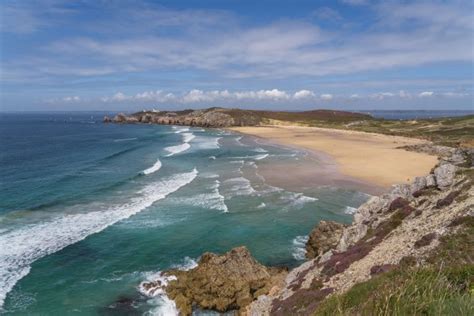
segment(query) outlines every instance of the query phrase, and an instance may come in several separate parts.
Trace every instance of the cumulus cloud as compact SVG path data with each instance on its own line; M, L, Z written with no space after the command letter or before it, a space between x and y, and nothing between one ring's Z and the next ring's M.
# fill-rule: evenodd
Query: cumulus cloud
M269 101L289 104L301 100L311 100L315 102L322 101L347 100L351 99L382 100L389 98L410 99L414 97L423 98L436 95L433 91L425 91L414 94L401 90L398 92L382 92L367 94L352 94L348 95L340 94L336 95L327 93L316 95L313 91L302 89L292 93L288 91L276 89L262 90L246 90L242 91L214 90L207 91L196 89L178 94L167 92L161 90L140 92L134 95L127 95L121 92L118 92L111 96L102 97L100 101L107 102L118 102L131 101L139 103L163 103L182 104L205 103L213 104L226 103L235 101L239 104L242 104L262 101L267 102ZM471 95L468 93L448 92L437 94L437 95L447 97L466 97ZM77 97L66 97L60 100L67 101L78 101L83 100Z
M434 95L434 92L432 91L425 91L420 93L419 92L419 97L430 97Z
M295 92L293 96L294 99L303 99L313 97L316 95L311 91L307 90L301 90L296 92Z

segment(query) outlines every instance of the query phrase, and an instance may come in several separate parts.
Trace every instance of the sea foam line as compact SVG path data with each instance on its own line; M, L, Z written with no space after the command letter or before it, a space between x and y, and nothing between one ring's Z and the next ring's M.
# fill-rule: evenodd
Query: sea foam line
M157 306L150 311L152 315L169 316L178 316L179 312L176 306L176 303L167 296L164 288L167 286L170 281L176 280L176 277L172 275L170 276L164 275L162 271L150 272L145 273L145 280L139 285L138 290L146 296L152 298L152 303ZM185 257L183 264L175 265L172 267L182 271L187 271L197 267L197 263L193 258ZM156 282L157 286L145 286L145 284L151 282Z
M191 146L187 143L183 143L183 144L172 146L166 147L165 150L169 152L171 152L165 157L169 157L174 155L185 151L189 149L190 147Z
M189 144L190 141L196 137L193 133L182 133L183 141L183 143L179 145L171 146L165 148L166 152L167 151L171 153L165 156L169 157L187 150L191 147Z
M160 160L157 160L154 165L149 168L146 169L141 172L145 175L147 175L153 173L157 171L161 168L162 164Z
M358 209L353 207L347 206L346 206L344 210L344 213L349 215L353 215L357 210Z
M292 243L293 245L293 249L292 256L297 260L304 260L306 255L306 250L305 246L308 240L308 236L297 236L297 237L293 239Z
M29 273L31 263L43 257L56 252L70 245L80 241L93 234L100 232L106 228L139 212L149 207L155 202L178 190L191 182L196 178L198 172L195 168L193 171L176 175L150 184L141 189L136 196L127 203L106 208L102 211L64 215L50 221L31 225L0 235L0 282L0 307L2 307L7 294L19 280Z

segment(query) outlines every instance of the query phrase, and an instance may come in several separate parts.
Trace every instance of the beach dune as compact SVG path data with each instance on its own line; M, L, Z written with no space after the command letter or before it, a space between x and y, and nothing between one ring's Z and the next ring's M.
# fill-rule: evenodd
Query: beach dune
M397 147L423 143L427 141L417 139L371 133L311 127L289 126L259 126L257 127L236 127L230 129L245 134L264 138L279 144L307 149L316 152L323 152L329 155L336 161L338 170L341 174L355 178L366 183L386 188L394 184L411 182L417 176L427 175L437 162L437 157L421 153L407 151Z

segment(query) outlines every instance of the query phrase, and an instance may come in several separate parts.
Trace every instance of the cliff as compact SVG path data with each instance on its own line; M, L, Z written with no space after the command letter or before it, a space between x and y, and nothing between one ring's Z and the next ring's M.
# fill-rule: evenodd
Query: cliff
M474 309L473 299L474 255L474 172L472 151L439 146L407 148L418 151L429 151L441 157L439 163L429 175L417 178L410 184L393 186L392 190L384 195L373 197L358 208L351 225L347 226L331 222L321 221L311 233L307 246L308 261L287 273L281 270L262 266L252 258L245 248L237 248L222 256L204 254L197 268L185 272L172 270L164 273L172 277L167 284L146 284L150 287L158 286L161 292L174 299L182 314L189 315L193 306L221 311L237 310L240 315L362 315L397 314L470 315Z
M341 122L349 122L372 119L370 115L341 111L321 110L298 112L261 111L251 110L234 109L218 108L209 108L201 110L165 111L147 111L139 112L129 115L121 113L112 118L104 117L104 122L109 123L135 123L194 126L207 127L255 126L273 121L280 121L303 122L310 120L315 120Z

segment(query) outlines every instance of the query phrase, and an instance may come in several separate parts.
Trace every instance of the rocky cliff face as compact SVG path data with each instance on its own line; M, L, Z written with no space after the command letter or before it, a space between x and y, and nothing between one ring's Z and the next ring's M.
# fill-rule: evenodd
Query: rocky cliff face
M144 123L151 124L174 125L184 125L189 126L212 127L249 126L258 125L261 121L260 117L251 111L226 109L220 108L209 108L211 109L199 110L188 110L173 112L168 111L158 112L139 112L134 114L128 115L121 113L117 115L114 118L104 117L104 123Z
M165 291L170 298L174 300L182 315L191 315L193 304L203 309L210 309L222 312L230 310L240 310L261 295L270 294L282 285L287 273L286 269L265 267L256 261L245 247L238 247L221 256L211 253L203 254L196 268L187 271L171 270L165 272L165 278L171 281L165 283L160 281L145 283L141 285L148 292L152 291L161 293Z

